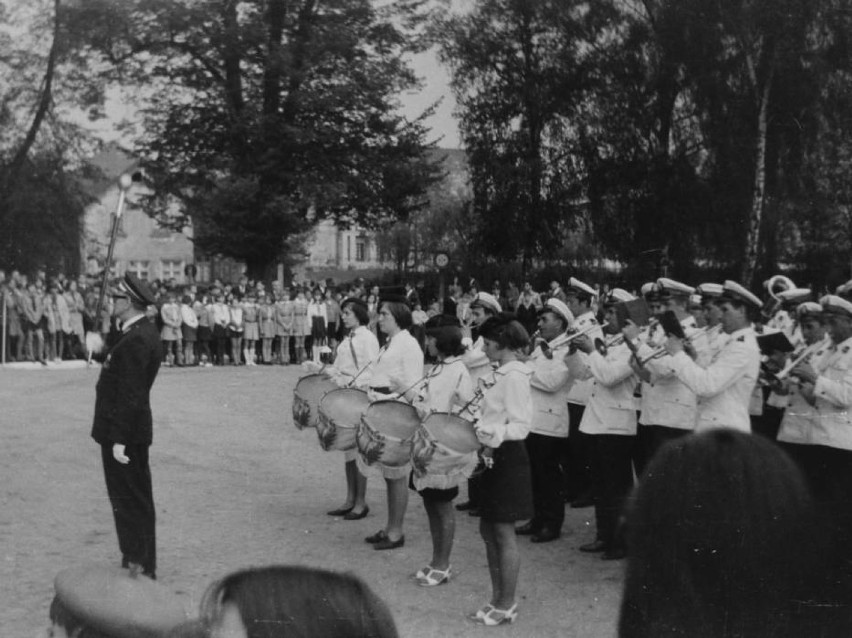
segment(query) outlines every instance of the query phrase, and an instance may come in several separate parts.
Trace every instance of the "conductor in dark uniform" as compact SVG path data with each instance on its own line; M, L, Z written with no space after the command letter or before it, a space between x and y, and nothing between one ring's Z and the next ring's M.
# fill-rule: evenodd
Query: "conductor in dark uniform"
M155 513L148 454L152 439L152 414L150 404L150 391L158 372L162 357L162 350L158 330L145 314L146 307L155 303L155 298L147 285L131 273L127 273L112 292L113 313L118 329L109 340L108 346L101 357L102 368L97 385L94 421L91 436L100 446L107 490L113 512L124 568L156 578ZM92 344L91 349L96 352L103 348L102 344Z

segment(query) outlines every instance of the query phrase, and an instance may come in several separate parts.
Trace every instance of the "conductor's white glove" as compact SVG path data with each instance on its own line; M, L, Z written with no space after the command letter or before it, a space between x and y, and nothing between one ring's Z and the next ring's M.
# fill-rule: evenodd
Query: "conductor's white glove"
M122 464L127 464L130 462L130 458L125 455L125 445L117 443L115 443L112 448L113 456L116 461Z
M100 353L104 347L104 341L100 334L95 332L87 332L85 338L87 352L95 354Z

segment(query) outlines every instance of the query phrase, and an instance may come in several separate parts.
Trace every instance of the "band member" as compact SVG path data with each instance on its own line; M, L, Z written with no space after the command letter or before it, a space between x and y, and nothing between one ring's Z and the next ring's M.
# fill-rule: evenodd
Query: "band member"
M630 364L632 353L624 339L636 340L639 330L633 322L621 327L614 308L616 303L630 301L636 297L616 287L604 301L605 319L611 329L623 331L624 340L606 349L605 353L597 349L588 335L578 336L573 340L581 353L568 354L566 362L574 378L594 380L580 426L580 431L589 437L592 454L592 479L597 531L595 540L580 547L582 552L604 552L603 558L609 560L621 559L626 554L619 527L619 519L624 501L633 484L632 454L635 441L637 421L634 391L638 380Z
M759 312L762 302L754 295L736 282L728 280L723 287L723 294L716 302L721 311L721 325L730 338L704 369L684 352L684 341L673 335L666 340L666 350L672 355L670 365L675 375L698 396L696 432L723 426L750 432L749 402L758 377L760 366L760 352L749 315Z
M812 298L812 291L808 288L791 288L780 292L776 294L780 307L772 319L766 323L766 328L770 330L778 330L783 332L795 349L800 348L803 342L803 338L795 310L801 304Z
M485 446L492 466L483 472L481 480L481 508L480 533L485 544L492 589L491 600L471 617L476 622L490 626L513 622L517 616L516 590L520 564L520 557L515 532L515 522L529 518L532 513L532 496L529 462L523 441L529 433L534 411L530 392L529 369L520 359L528 344L529 336L519 322L496 316L483 323L484 350L489 358L499 365L490 378L483 380L484 390L480 417L475 426L478 439Z
M566 497L574 508L587 507L593 505L592 490L590 444L579 428L593 383L591 379L575 379L567 395L569 418L569 427L566 487L567 492ZM592 342L603 337L603 333L592 309L596 296L596 289L572 276L565 289L566 299L565 303L574 317L574 330L579 331L592 330L587 334ZM577 356L581 359L587 358L584 352L578 352Z
M729 339L729 335L722 329L721 319L722 315L720 307L715 303L723 294L723 285L715 283L703 283L696 287L696 291L701 297L701 303L704 316L704 322L707 329L703 334L695 340L698 357L695 361L702 367L706 367Z
M342 387L353 385L362 388L369 387L372 375L370 363L377 358L379 351L378 341L374 333L368 329L369 317L366 302L358 298L348 298L342 302L341 316L347 335L338 345L333 366L322 366L314 362L306 362L307 369L320 371ZM327 512L328 516L342 516L344 520L360 520L367 516L369 509L365 501L367 479L358 469L356 461L357 449L344 450L347 496L343 506Z
M644 343L638 350L640 358L647 361L642 372L637 365L635 369L643 377L639 429L645 436L641 439L645 446L639 453L646 464L665 442L690 433L695 429L697 401L696 394L675 375L668 356L652 359L655 350ZM690 343L701 333L696 326L694 317L688 312L688 305L695 288L667 278L662 278L657 281L660 291L660 301L663 311L673 312ZM637 465L637 476L645 470Z
M493 372L493 366L490 360L484 352L484 340L479 333L479 328L488 318L498 316L502 311L502 307L495 297L489 293L478 292L470 304L470 327L472 331L472 342L468 344L468 348L462 359L468 369L474 388L478 385L479 380L488 376ZM455 506L457 510L462 511L468 510L471 516L478 516L478 476L468 480L468 500Z
M423 353L417 341L408 330L412 324L411 312L402 297L388 297L380 303L378 327L387 337L387 342L381 350L372 367L371 391L376 395L404 394L413 396L412 387L422 378L424 362ZM386 526L364 540L378 550L388 550L402 547L404 543L403 524L408 502L407 472L399 476L399 468L383 468L381 471L386 483L388 512ZM359 468L366 473L368 468L359 464Z
M791 375L800 381L798 391L791 396L791 402L781 426L779 440L786 442L808 478L818 503L831 525L838 555L847 568L852 560L852 303L834 294L819 299L830 341L815 344L813 355L802 358L791 371Z
M96 399L92 437L100 446L107 490L114 516L122 558L122 566L134 573L139 571L153 579L156 573L155 512L148 457L152 438L152 415L150 403L150 391L158 372L162 356L159 332L145 314L147 307L155 304L156 299L146 284L131 273L126 273L112 295L112 314L120 323L120 333L104 354L102 367L96 389ZM102 343L91 343L94 353L104 347Z
M573 325L573 316L567 306L556 298L549 298L538 318L539 336L527 364L533 371L530 383L535 415L530 433L525 440L532 476L534 515L530 521L516 529L517 534L530 535L533 543L548 542L559 538L564 520L564 501L563 488L565 481L561 464L568 439L568 423L567 396L571 386L571 375L564 361L570 345L570 338L567 332Z

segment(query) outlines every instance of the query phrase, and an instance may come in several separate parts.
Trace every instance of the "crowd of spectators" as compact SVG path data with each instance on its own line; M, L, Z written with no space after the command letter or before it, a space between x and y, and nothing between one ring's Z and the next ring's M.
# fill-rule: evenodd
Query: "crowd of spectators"
M281 365L298 364L310 359L318 361L333 350L341 335L340 302L353 296L366 301L370 319L369 328L382 341L385 337L377 328L379 300L388 289L361 279L337 285L333 280L282 283L255 281L244 276L232 284L216 280L209 284L150 281L159 303L149 308L149 316L156 321L163 343L165 366ZM8 275L0 269L0 295L4 308L4 326L6 337L5 362L28 361L47 365L64 360L86 359L85 333L100 332L105 339L110 330L111 298L106 294L100 316L96 316L101 280L83 274L76 279L60 274L49 276L42 269L29 276L13 270ZM456 314L464 327L470 324L470 303L481 289L474 280L463 287L456 281L448 286L441 300L437 290L427 290L421 281L404 284L415 326L421 326L435 314ZM484 291L490 291L504 308L516 311L518 319L531 334L535 330L538 313L547 297L561 295L557 281L545 292L536 292L528 281L520 290L512 281L505 286L496 281Z

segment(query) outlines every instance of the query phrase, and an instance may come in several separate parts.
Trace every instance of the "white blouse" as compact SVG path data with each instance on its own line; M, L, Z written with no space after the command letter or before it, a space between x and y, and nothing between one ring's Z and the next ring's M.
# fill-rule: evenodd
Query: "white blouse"
M483 379L481 383L484 388L480 418L475 426L478 438L483 445L494 448L499 447L504 441L525 439L530 431L534 413L534 409L530 387L531 370L521 361L510 361L495 370L492 377Z
M381 349L372 367L372 378L369 386L376 387L387 387L393 392L400 392L408 390L422 377L424 364L423 353L416 339L406 330L402 330L387 341L385 347Z
M354 386L359 387L369 386L372 378L372 372L370 364L377 358L380 349L376 335L365 326L359 325L346 336L338 345L334 365L325 367L325 373L336 383L342 386L347 385L355 379Z
M432 412L441 412L452 413L465 406L473 399L474 393L473 384L466 366L460 357L450 357L432 367L427 376L416 388L417 397L413 403L423 417Z

